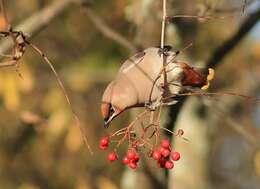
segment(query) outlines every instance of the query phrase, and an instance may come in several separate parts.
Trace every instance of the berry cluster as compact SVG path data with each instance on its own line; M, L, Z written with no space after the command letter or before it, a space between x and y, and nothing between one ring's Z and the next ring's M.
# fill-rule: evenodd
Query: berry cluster
M174 165L173 161L178 161L180 158L180 153L175 151L172 151L171 148L170 143L167 139L163 139L161 142L159 147L155 150L150 150L148 154L149 154L149 158L150 157L157 161L158 166L162 168L169 169L173 169ZM123 157L122 159L122 163L132 169L136 169L138 166L139 159L139 154L137 153L138 145L136 146L135 144L135 147L130 148ZM100 139L99 143L99 147L102 151L108 148L110 142L109 137L105 137ZM118 156L115 150L108 154L107 159L108 161L113 162L117 160L118 160Z
M122 160L123 164L128 165L128 167L132 169L136 169L138 166L137 164L140 158L139 159L139 155L134 151L135 150L129 149L125 155Z
M170 146L170 142L167 140L165 139L161 141L161 143L160 147L156 150L152 152L152 158L157 161L158 166L162 168L171 169L175 166L174 165L173 161L178 161L180 158L180 153L178 152L172 152Z

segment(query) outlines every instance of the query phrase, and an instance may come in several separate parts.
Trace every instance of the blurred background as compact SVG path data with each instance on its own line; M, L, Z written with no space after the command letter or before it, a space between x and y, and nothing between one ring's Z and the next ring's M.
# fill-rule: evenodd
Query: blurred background
M0 189L122 189L142 188L201 189L256 189L260 187L260 108L259 103L235 96L219 95L211 98L205 97L189 97L172 107L164 109L162 119L164 126L172 130L180 128L185 131L184 137L190 139L188 143L180 139L172 139L173 145L183 156L172 170L166 173L148 160L142 159L141 167L134 172L118 162L112 164L106 161L107 152L98 150L98 141L100 137L118 129L130 121L135 112L129 111L117 119L107 131L103 127L103 121L100 115L101 96L106 86L114 77L121 64L137 50L153 46L158 46L160 42L162 7L162 0L95 0L91 1L75 0L5 0L5 7L9 21L13 26L28 33L31 37L30 41L41 49L53 63L64 83L72 102L73 109L79 116L83 126L86 130L86 135L94 152L92 156L85 148L82 142L79 129L76 127L70 110L52 72L39 55L28 47L20 62L19 75L13 67L0 68ZM197 15L201 18L177 18L167 24L166 43L172 46L174 50L181 50L190 43L194 44L178 59L187 61L193 65L211 65L217 70L209 91L214 92L232 92L260 98L260 0L167 0L167 12L169 16L180 15ZM3 38L0 43L1 52L10 51L11 45ZM0 29L5 31L5 21L2 14L0 18ZM125 152L126 146L120 149Z

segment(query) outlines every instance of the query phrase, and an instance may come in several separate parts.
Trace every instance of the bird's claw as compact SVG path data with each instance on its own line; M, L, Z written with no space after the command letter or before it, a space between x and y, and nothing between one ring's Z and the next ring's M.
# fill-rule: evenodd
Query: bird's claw
M144 106L146 106L144 107L151 111L155 111L156 110L156 106L155 108L154 103L150 102L146 102Z

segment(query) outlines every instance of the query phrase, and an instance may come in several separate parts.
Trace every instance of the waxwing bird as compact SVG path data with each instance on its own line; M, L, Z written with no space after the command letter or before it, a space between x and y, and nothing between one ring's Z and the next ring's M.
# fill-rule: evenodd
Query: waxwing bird
M214 73L214 69L200 68L195 68L185 63L181 62L173 61L174 57L176 57L176 53L170 50L170 46L167 46L163 49L154 47L145 49L144 51L138 53L131 57L123 63L115 79L109 83L102 97L101 112L104 122L104 126L108 127L110 122L121 113L127 109L134 107L143 107L148 104L153 105L161 99L164 92L163 83L165 81L162 76L162 52L164 55L166 65L165 70L167 81L167 89L170 94L179 94L185 86L192 87L197 87L205 89L209 86L209 81L213 79ZM175 99L170 102L173 104L177 102Z

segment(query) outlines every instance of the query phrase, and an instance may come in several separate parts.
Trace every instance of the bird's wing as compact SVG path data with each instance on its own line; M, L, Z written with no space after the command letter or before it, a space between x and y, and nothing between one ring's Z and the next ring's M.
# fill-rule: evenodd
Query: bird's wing
M140 52L131 57L125 61L122 65L119 70L119 73L124 73L131 69L132 67L136 66L136 64L140 63L143 59L146 53L143 51L141 52Z

